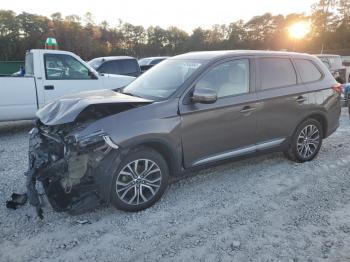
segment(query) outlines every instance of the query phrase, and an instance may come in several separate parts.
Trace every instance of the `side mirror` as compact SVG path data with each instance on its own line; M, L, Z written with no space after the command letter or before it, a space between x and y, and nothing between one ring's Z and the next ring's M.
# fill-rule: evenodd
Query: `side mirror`
M207 88L195 88L193 94L191 98L192 101L196 103L200 103L209 104L214 103L217 99L217 94L214 90Z

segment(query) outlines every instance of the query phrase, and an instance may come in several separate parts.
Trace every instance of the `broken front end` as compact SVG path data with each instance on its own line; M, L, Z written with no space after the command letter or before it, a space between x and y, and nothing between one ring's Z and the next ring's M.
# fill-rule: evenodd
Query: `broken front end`
M121 153L119 148L103 130L96 131L96 132L84 137L78 135L79 127L68 124L53 126L49 126L42 124L38 119L36 127L31 130L29 144L29 167L26 173L27 179L27 192L30 203L36 207L39 216L42 217L42 213L40 200L36 186L37 181L41 182L49 202L55 211L68 211L75 214L84 212L109 203L112 178L120 162Z

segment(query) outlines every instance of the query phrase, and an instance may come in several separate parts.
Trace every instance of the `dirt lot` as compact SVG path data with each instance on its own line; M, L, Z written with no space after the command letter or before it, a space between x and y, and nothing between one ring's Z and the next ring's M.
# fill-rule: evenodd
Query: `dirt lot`
M102 208L91 213L77 216L53 212L49 205L44 208L44 220L40 221L35 215L33 209L28 205L18 210L7 210L3 204L13 191L24 191L24 173L27 163L27 133L30 128L30 122L0 123L0 261L180 261L350 261L350 121L345 109L342 114L341 125L337 132L325 141L318 157L314 161L303 164L296 164L285 159L282 154L274 154L223 165L199 172L193 177L173 183L160 202L148 210L134 214L121 212L111 208ZM88 220L89 224L78 224L77 220Z

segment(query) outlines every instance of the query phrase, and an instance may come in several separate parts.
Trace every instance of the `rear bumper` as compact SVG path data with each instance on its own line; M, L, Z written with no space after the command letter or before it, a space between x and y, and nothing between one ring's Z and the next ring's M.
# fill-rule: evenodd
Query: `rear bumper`
M330 103L330 106L329 106L325 115L326 119L326 128L324 136L324 138L327 138L328 137L336 131L340 124L340 119L342 107L341 106L341 100L339 96L338 96L337 100L333 103Z
M329 129L328 130L325 136L325 138L329 137L331 135L337 130L340 125L340 124L339 120L337 124L333 126Z

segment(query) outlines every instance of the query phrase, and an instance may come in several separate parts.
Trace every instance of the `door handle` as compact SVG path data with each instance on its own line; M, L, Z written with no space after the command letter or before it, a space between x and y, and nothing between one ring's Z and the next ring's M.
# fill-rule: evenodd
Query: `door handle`
M46 90L54 90L54 86L52 85L45 85L44 88Z
M307 99L307 98L303 96L299 96L296 100L297 103L302 103L306 101Z
M254 107L246 106L241 110L239 111L242 113L247 113L255 111L257 109Z

